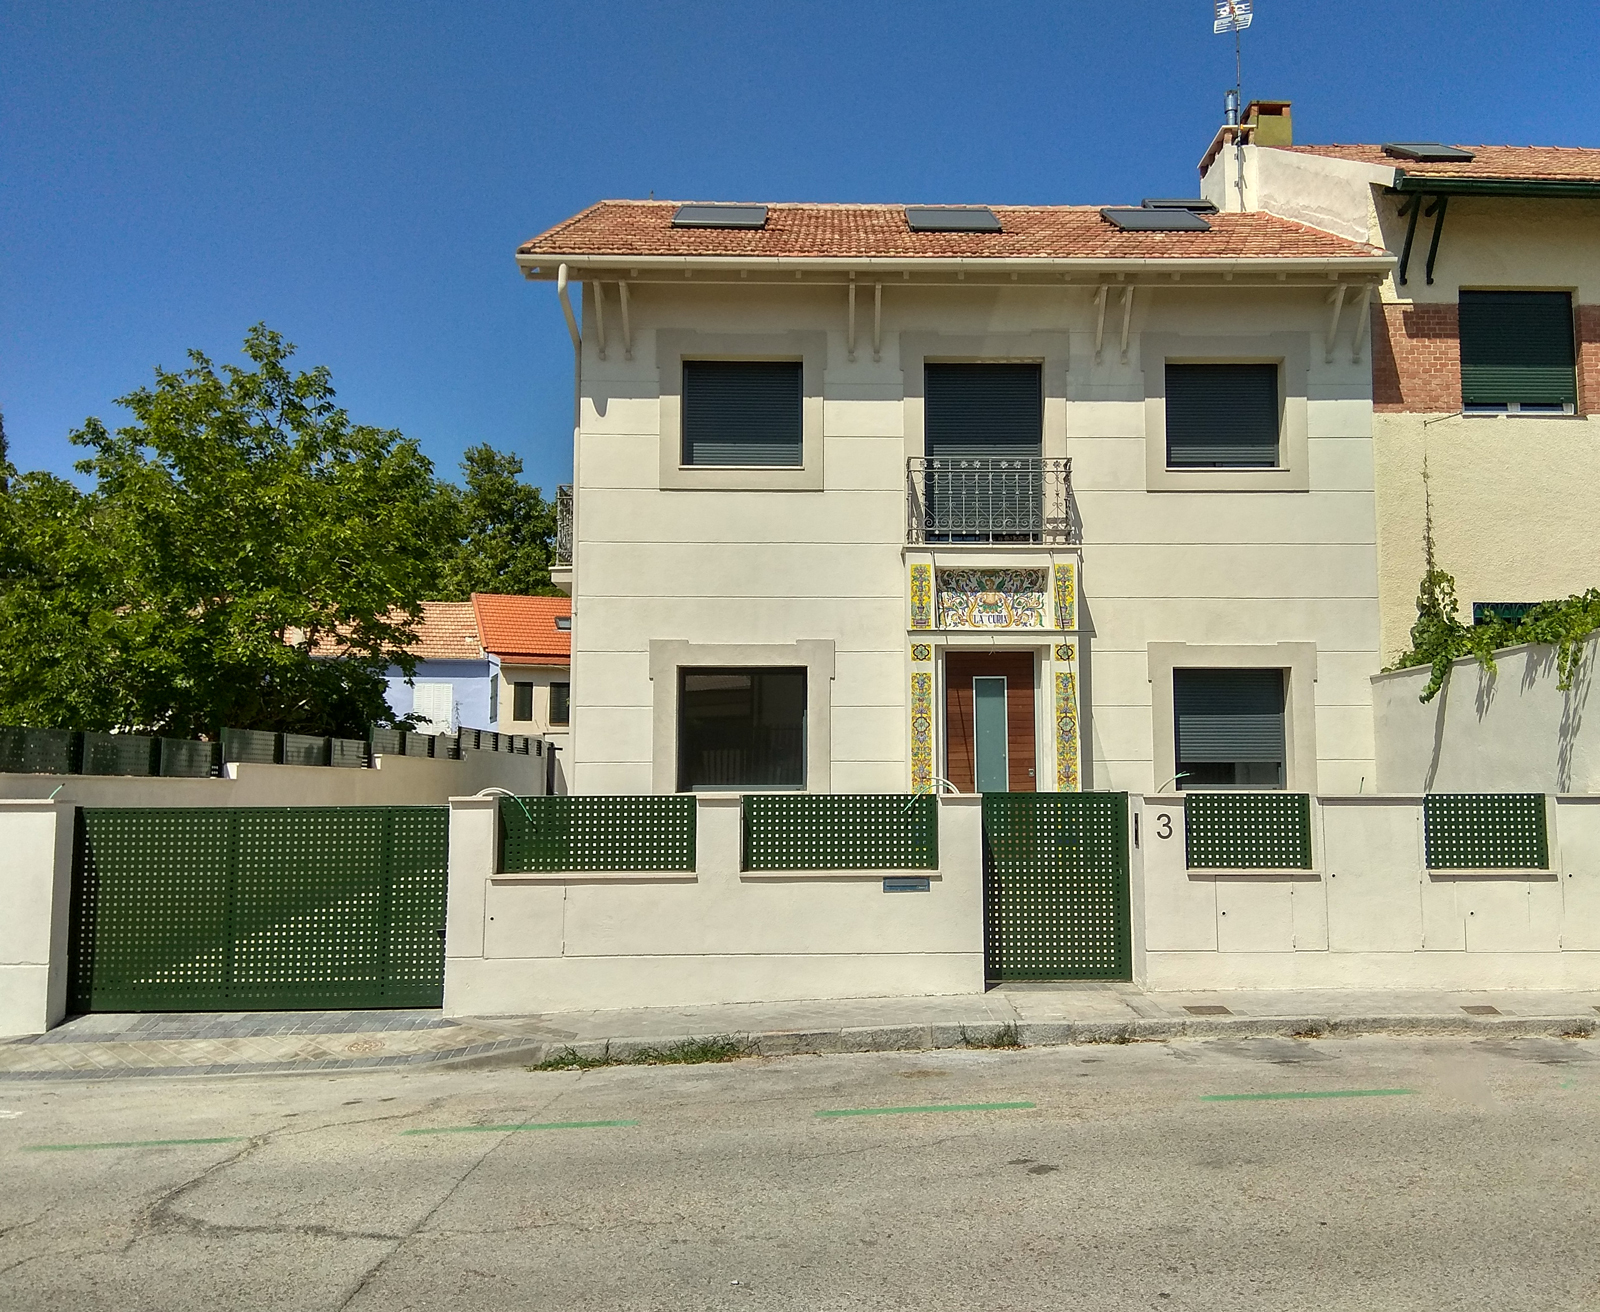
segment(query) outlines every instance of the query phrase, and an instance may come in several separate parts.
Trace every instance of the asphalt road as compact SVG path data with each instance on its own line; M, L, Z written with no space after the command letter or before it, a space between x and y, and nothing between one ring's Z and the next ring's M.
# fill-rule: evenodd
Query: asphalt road
M1600 1043L1578 1040L1259 1040L748 1060L725 1065L537 1073L513 1069L0 1085L0 1308L183 1312L189 1309L901 1309L1543 1309L1599 1307Z

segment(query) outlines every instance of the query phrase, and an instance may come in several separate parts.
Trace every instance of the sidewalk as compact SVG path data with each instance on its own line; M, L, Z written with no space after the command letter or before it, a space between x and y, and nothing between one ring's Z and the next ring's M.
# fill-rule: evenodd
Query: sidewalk
M310 1072L474 1062L526 1066L570 1048L582 1056L618 1055L689 1039L736 1034L762 1055L914 1050L944 1047L1126 1042L1257 1037L1348 1037L1367 1034L1590 1038L1600 1027L1600 992L1426 992L1316 991L1147 993L1130 984L1005 985L981 995L751 1004L447 1019L432 1010L332 1012L102 1014L76 1018L45 1035L0 1041L0 1081Z

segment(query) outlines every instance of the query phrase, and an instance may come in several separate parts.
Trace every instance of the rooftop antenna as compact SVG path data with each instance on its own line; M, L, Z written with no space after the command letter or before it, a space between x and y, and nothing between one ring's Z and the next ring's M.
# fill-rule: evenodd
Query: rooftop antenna
M1242 52L1241 31L1250 26L1253 18L1253 0L1215 0L1214 35L1232 31L1235 37L1236 69L1236 84L1225 96L1225 122L1235 128L1234 135L1236 173L1235 185L1239 195L1239 210L1246 210L1243 171L1243 134L1241 126L1242 82Z

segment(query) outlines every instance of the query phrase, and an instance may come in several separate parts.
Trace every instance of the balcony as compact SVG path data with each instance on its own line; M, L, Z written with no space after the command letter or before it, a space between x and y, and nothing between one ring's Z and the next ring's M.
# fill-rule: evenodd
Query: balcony
M1034 457L917 457L907 460L907 542L913 545L947 543L1069 544L1075 540L1071 512L1071 460Z
M553 567L570 569L572 562L573 526L573 485L560 485L557 490L556 505L556 529L553 562Z

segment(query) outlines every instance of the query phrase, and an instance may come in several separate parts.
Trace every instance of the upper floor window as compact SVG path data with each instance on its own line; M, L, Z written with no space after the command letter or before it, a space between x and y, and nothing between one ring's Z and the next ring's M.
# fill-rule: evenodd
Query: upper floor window
M1463 409L1501 413L1573 413L1577 398L1572 304L1570 293L1542 291L1461 291L1459 302L1460 353Z
M513 720L521 722L533 720L533 699L534 685L530 682L519 681L513 684Z
M1036 363L930 363L925 365L925 456L974 459L1037 458L1042 454L1043 403L1041 366Z
M1165 367L1167 464L1168 468L1275 468L1280 465L1280 425L1279 366L1274 363L1167 363Z
M553 725L567 725L570 721L570 682L554 682L550 684L549 699L549 722Z
M682 421L682 462L684 466L765 467L802 467L802 365L800 361L727 361L687 360L683 362Z

